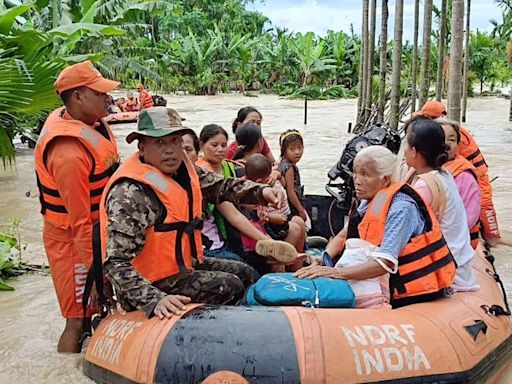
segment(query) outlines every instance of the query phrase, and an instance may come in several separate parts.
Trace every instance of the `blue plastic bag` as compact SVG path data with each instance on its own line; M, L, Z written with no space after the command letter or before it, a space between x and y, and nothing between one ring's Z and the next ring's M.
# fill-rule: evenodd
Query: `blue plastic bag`
M322 308L351 308L355 307L355 296L353 291L349 284L346 280L334 279L323 277L312 279L299 279L294 277L293 273L271 273L263 276L253 285L247 291L245 300L247 305L288 306L304 306Z

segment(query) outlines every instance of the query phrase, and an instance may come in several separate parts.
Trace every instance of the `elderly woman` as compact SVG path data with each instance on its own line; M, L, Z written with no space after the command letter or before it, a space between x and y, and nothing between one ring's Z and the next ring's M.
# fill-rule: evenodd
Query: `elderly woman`
M397 307L417 302L429 301L444 296L455 275L455 263L443 237L435 216L422 199L411 187L403 183L394 183L393 176L396 166L396 157L386 147L370 146L358 152L354 162L354 171L353 175L356 195L361 201L356 211L351 217L346 228L327 245L327 252L331 255L338 255L342 250L347 237L346 249L335 268L323 266L311 266L303 268L294 274L300 278L313 278L321 276L349 280L355 292L358 307L384 308L388 302ZM379 292L371 291L371 297L366 296L365 283L377 279L381 287ZM354 248L361 244L361 240L365 240L363 253L365 257L353 257ZM382 284L382 276L387 277L387 273L391 274L389 280L390 294ZM343 261L347 253L349 260Z

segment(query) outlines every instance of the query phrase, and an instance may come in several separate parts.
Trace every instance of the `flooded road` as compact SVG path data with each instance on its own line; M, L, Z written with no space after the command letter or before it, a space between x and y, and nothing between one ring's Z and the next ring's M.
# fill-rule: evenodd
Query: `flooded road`
M168 97L169 106L177 109L187 120L183 123L198 132L207 123L221 124L231 135L231 124L239 108L251 104L263 113L263 132L276 158L279 154L278 143L278 134L290 128L298 129L304 134L305 152L299 166L306 193L325 194L326 173L338 158L347 140L351 135L347 133L347 124L355 118L356 100L325 101L309 101L308 126L303 126L303 102L280 99L275 96L262 96L251 98L234 95L208 97ZM55 352L57 341L64 324L59 309L50 276L43 274L29 274L8 282L17 288L14 292L0 292L0 383L93 383L81 373L81 355L62 355ZM468 123L464 125L469 128L478 142L491 170L491 179L500 176L493 182L494 196L501 230L507 237L512 237L512 171L512 123L508 122L508 101L500 98L469 99ZM42 221L39 209L33 164L33 150L21 147L17 152L16 164L12 170L0 172L0 225L9 224L15 215L21 218L21 237L24 248L22 255L26 262L39 264L46 263L41 235ZM495 250L498 268L510 296L512 296L512 248L500 247ZM113 125L121 154L125 158L137 149L135 144L129 145L123 140L136 124ZM510 371L502 383L512 382L512 371Z

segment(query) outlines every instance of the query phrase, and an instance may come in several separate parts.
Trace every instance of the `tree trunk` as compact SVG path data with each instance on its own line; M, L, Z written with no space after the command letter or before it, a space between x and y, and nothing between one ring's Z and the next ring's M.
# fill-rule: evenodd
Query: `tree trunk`
M512 121L512 85L511 83L510 94L510 102L509 117L509 121Z
M424 7L423 32L423 37L422 44L423 44L420 74L420 86L419 109L423 106L427 100L429 95L430 75L430 53L432 22L432 8L433 0L425 0Z
M418 61L418 42L419 8L419 0L415 0L414 23L414 29L412 66L412 75L411 77L412 81L411 88L411 114L415 112L416 108L417 90Z
M367 41L365 38L365 25L367 31L367 24L368 0L363 0L362 23L361 32L359 66L359 83L358 106L357 117L360 122L363 118L365 97L365 93L366 83L364 77L366 69L365 67L366 63L365 53ZM366 11L365 8L365 3L366 5Z
M393 49L391 91L391 106L390 125L392 129L396 130L398 129L399 115L400 93L401 58L402 54L403 17L403 0L396 0L395 5L395 19Z
M462 122L466 122L467 99L468 89L468 76L469 66L470 44L470 16L471 0L467 0L466 22L465 39L464 61L463 70L463 80L462 103L462 116L461 118Z
M452 5L451 34L450 61L450 68L448 88L448 116L451 120L460 121L461 107L462 60L463 38L464 16L464 0L453 0Z
M362 77L360 78L362 82L362 94L360 95L361 101L361 108L360 121L365 121L366 115L366 103L368 88L367 90L368 68L368 55L369 51L368 28L368 14L369 0L363 0L362 32L361 36L362 42Z
M447 14L447 0L442 0L441 11L441 22L439 34L438 49L438 64L437 68L436 91L436 100L441 101L443 96L444 90L444 66L445 46Z
M367 59L368 63L367 72L367 80L365 106L368 114L372 107L373 94L372 92L373 86L372 88L374 69L374 62L375 40L376 16L376 0L371 0L371 13L369 27L368 51L368 55Z
M380 60L379 71L380 75L379 92L378 117L377 121L380 123L383 123L384 117L384 113L386 102L386 92L385 88L386 86L387 52L387 39L388 17L388 0L382 0L382 5L380 47Z
M307 96L305 96L304 101L304 125L307 125Z

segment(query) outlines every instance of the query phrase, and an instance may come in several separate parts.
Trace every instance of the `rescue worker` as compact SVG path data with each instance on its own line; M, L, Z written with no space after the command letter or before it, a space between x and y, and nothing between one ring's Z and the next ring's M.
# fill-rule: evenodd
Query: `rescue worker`
M136 98L135 100L133 93L132 92L128 92L126 101L124 104L124 111L126 112L139 111L140 107L138 102Z
M492 188L488 174L488 166L476 142L470 132L465 128L460 125L460 141L458 153L472 163L475 169L478 178L477 180L481 190L481 205L480 218L482 233L485 240L492 246L494 246L501 242L501 237L498 225L495 208L493 203ZM446 109L442 103L434 100L428 100L417 114L435 119L447 115Z
M361 202L349 220L348 226L330 241L326 248L328 258L336 257L342 252L346 238L360 238L378 247L379 251L371 251L369 260L360 264L346 267L312 266L302 268L294 274L300 278L326 277L351 280L364 280L378 277L390 272L390 284L391 304L395 307L431 300L444 296L454 279L456 270L454 259L448 248L435 215L416 191L405 183L395 183L392 179L396 166L396 157L384 146L369 146L358 152L354 161L354 183L357 197Z
M62 314L66 321L66 326L60 337L57 348L58 352L80 352L79 340L83 332L82 322L83 314L82 301L87 274L93 259L93 224L99 219L99 204L102 192L109 178L116 168L119 160L117 145L113 134L107 124L101 119L107 115L110 99L107 93L118 87L118 82L106 79L96 70L89 60L66 68L60 74L54 84L56 91L64 102L64 106L57 109L50 114L43 127L35 148L35 166L41 206L44 221L43 240L54 285ZM94 314L93 309L89 309L87 316Z
M243 297L245 288L253 282L252 268L242 262L204 257L201 239L201 217L203 201L216 204L228 200L235 203L256 204L279 203L271 187L239 179L227 179L193 165L183 149L182 134L187 128L171 123L172 116L164 106L141 111L138 122L138 129L127 136L127 143L138 140L138 151L126 160L110 180L100 203L100 218L103 249L105 256L104 268L106 275L116 290L119 301L124 310L143 310L148 317L155 315L162 319L180 313L188 302L200 302L214 304L234 303Z
M154 103L152 97L148 91L147 91L142 83L138 83L136 87L137 91L139 92L140 110L146 109L154 107Z

